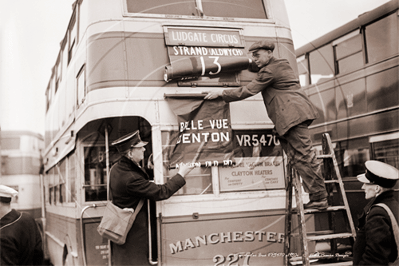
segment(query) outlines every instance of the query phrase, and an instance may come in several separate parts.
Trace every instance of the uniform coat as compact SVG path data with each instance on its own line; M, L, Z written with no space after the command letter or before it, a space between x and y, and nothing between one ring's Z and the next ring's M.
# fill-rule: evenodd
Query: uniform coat
M0 249L1 261L0 265L43 265L43 260L44 256L42 246L42 240L40 232L34 219L28 213L21 213L13 209L0 219Z
M110 174L110 186L113 203L120 208L136 208L141 199L149 199L155 201L164 200L169 198L183 186L186 184L185 180L181 175L177 174L162 185L158 185L150 181L149 177L143 169L126 157L123 156L112 168ZM126 243L123 245L112 244L112 265L150 265L148 261L148 213L147 202L145 201L143 206L138 214L134 223L127 236Z
M390 217L386 211L381 207L373 205L380 203L384 203L390 208L396 218L398 217L399 208L399 204L394 198L394 191L387 191L382 193L368 203L359 219L359 222L357 236L353 251L354 258L353 265L388 265L388 262L393 262L397 257L397 248L392 229Z
M262 67L257 74L257 78L252 81L246 86L231 90L224 90L222 97L225 102L238 101L255 95L261 92L267 111L269 117L273 122L276 127L277 133L282 137L291 127L298 125L307 120L313 120L317 118L317 111L308 98L301 89L298 79L286 59L278 59L273 57L266 66Z

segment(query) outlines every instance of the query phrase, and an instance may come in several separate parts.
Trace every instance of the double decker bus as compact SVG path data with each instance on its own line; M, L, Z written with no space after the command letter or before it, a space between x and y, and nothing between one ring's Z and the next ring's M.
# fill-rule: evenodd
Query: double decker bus
M360 15L355 19L317 39L297 49L296 54L301 84L313 103L317 106L320 116L310 127L313 142L316 146L321 144L321 135L326 132L330 134L344 184L355 225L357 224L357 218L367 203L364 197L364 193L356 177L365 171L364 162L368 160L378 160L399 168L399 85L398 81L399 65L399 45L398 41L399 23L399 1L392 0L370 11ZM398 185L394 188L398 192Z
M44 156L45 229L46 254L53 265L111 265L110 244L96 232L108 199L109 170L120 156L110 142L139 129L142 140L148 141L142 167L151 166L155 183L162 184L176 173L180 163L193 163L196 167L186 178L186 185L167 201L147 202L144 206L148 211L150 247L149 263L160 265L283 265L285 202L284 156L278 141L272 132L273 123L268 119L261 95L227 105L221 100L203 101L204 91L220 90L248 84L257 74L247 70L251 61L248 57L248 48L256 41L267 39L276 43L275 56L288 59L296 72L295 55L284 0L226 0L214 1L192 0L149 0L145 1L123 0L104 1L94 0L77 0L73 5L73 11L45 93L47 100Z
M44 148L43 135L29 131L3 130L0 129L0 184L8 186L19 192L17 196L12 199L11 204L11 208L30 214L33 218L38 219L42 217L41 186L41 153Z

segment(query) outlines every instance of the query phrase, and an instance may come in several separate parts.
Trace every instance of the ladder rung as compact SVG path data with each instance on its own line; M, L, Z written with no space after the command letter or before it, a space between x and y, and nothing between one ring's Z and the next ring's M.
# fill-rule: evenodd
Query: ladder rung
M335 232L332 230L324 230L322 231L316 231L308 232L308 237L310 236L323 235L332 234ZM291 237L298 237L299 235L299 233L291 233Z
M323 235L333 234L335 232L332 230L325 230L321 231L316 231L308 232L308 236Z
M307 239L311 241L324 240L333 239L344 238L348 238L353 237L351 233L340 233L336 234L324 235L312 236L308 236Z
M316 213L322 212L335 211L344 210L346 209L345 206L331 206L326 209L322 210L314 209L305 209L304 212L305 214Z
M339 180L333 179L329 180L324 180L324 183L339 183Z
M321 155L317 155L317 157L316 155L317 159L325 159L332 158L332 154L325 154Z

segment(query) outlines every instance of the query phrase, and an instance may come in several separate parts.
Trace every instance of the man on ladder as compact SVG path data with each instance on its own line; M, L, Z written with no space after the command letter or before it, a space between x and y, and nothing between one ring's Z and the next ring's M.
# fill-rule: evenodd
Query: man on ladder
M309 134L308 126L317 118L317 113L316 109L301 89L298 78L297 77L286 59L278 59L273 56L273 51L275 47L274 43L265 40L256 42L249 48L255 63L259 70L256 78L246 86L222 91L216 91L208 92L204 99L209 100L214 99L221 96L225 102L230 102L242 100L255 95L261 92L269 117L273 122L283 148L287 155L290 163L299 173L303 181L304 190L309 194L310 203L304 205L304 209L325 209L328 207L327 194L323 178L321 172L320 162L317 158L315 153L312 149L312 143Z

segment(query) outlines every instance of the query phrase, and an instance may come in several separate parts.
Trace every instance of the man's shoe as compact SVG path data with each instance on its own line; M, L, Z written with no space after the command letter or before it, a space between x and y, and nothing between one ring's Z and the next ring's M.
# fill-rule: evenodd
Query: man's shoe
M328 208L328 202L326 198L324 199L319 200L321 201L310 201L309 203L305 204L304 205L304 209L314 209L323 210Z

